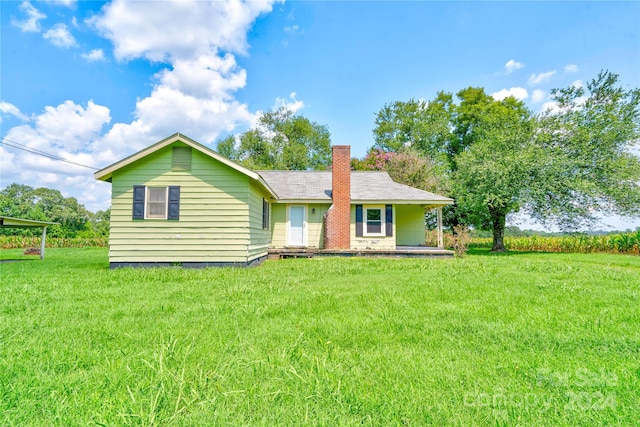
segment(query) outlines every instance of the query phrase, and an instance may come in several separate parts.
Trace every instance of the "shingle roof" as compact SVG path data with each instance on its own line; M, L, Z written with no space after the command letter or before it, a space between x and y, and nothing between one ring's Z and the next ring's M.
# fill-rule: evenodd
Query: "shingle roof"
M375 171L351 171L351 198L352 202L375 201L393 201L409 203L438 204L453 204L453 199L397 183L391 179L387 172ZM275 192L280 200L322 201L331 202L331 192L332 176L330 171L269 171L256 171Z

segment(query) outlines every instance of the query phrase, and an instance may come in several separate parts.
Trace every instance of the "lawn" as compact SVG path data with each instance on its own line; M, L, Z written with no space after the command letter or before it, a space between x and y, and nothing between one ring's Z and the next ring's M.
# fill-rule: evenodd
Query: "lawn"
M640 421L640 257L617 255L515 253L497 257L479 249L464 259L398 259L326 258L268 261L258 268L186 270L177 268L108 270L107 249L47 249L47 259L0 264L0 425L84 426L91 425L472 425L511 426L638 425ZM11 250L4 250L2 258L11 258Z

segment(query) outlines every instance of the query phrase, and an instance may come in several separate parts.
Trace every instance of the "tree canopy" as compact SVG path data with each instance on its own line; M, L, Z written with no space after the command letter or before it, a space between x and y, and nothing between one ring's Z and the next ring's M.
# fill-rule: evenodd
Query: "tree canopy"
M0 191L0 215L11 217L55 222L59 224L48 227L48 234L53 237L100 237L107 236L109 232L109 210L95 213L90 212L73 197L64 198L60 191L42 187L35 189L27 185L13 183ZM32 235L39 232L32 229L2 229L0 232L4 234L13 234Z
M615 74L604 70L584 87L572 86L552 91L553 108L535 116L522 102L511 97L497 101L480 88L469 87L458 92L455 99L452 94L441 92L430 102L417 101L397 102L385 105L377 115L374 131L375 147L399 152L410 147L436 164L445 166L443 172L451 182L451 195L457 203L445 216L450 226L463 223L482 229L493 229L495 251L505 250L502 241L507 214L523 211L542 224L557 226L566 231L593 223L599 211L631 216L640 215L640 159L632 151L640 136L640 89L622 89Z
M331 163L331 149L330 134L326 126L311 121L284 108L278 110L266 112L260 117L258 126L243 133L238 137L230 136L218 142L217 149L219 153L252 169L311 170L320 170L327 169Z
M539 116L535 143L548 155L538 174L544 178L540 185L532 187L528 200L529 213L536 219L545 224L553 224L565 230L584 225L592 225L596 220L596 213L617 214L625 216L640 216L640 157L632 152L640 141L640 89L624 89L618 85L618 75L605 71L582 87L571 86L567 88L553 90L552 95L557 107Z
M418 151L411 148L404 148L398 152L384 151L378 148L372 148L366 156L362 159L352 158L351 165L353 170L375 170L386 171L393 180L397 182L427 191L439 193L448 192L447 184L441 167L437 165L428 157L421 155Z

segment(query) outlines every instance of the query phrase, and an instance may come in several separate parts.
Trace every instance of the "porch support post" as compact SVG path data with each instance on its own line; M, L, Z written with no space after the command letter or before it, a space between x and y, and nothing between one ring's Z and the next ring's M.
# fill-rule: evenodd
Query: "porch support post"
M442 207L438 207L440 208L437 208L437 238L438 248L441 248L440 249L444 247L443 236L443 228L442 211Z
M40 259L44 259L45 251L45 244L47 227L45 226L44 225L41 240L40 255Z

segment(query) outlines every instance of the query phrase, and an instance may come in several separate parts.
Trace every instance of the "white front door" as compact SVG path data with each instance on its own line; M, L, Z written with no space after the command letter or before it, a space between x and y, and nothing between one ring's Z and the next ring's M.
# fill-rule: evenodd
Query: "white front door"
M298 206L289 206L289 217L288 240L287 244L290 246L305 246L305 216L306 210L305 206Z

